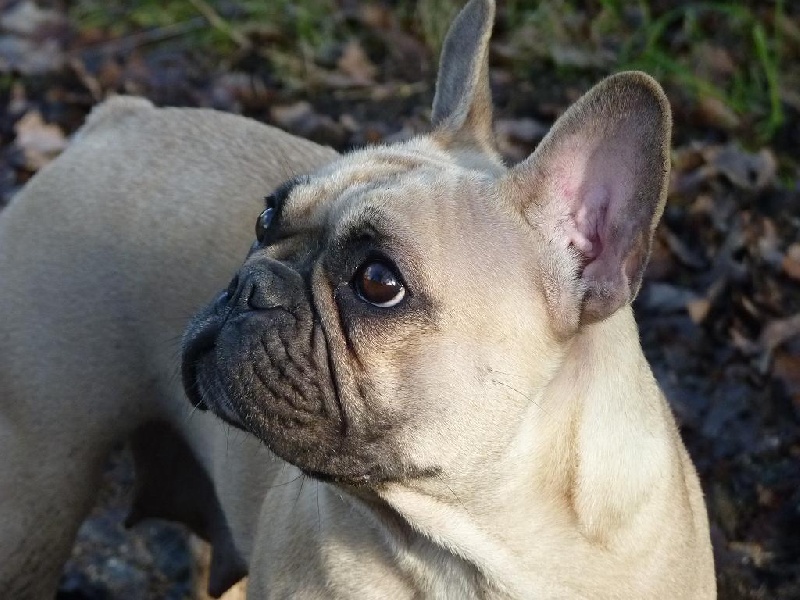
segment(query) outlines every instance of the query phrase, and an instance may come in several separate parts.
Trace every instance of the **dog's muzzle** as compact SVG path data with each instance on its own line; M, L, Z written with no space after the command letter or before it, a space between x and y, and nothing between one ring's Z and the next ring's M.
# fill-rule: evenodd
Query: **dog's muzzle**
M184 336L182 371L184 388L192 404L201 409L208 409L235 426L248 430L263 438L269 430L311 426L315 423L340 419L328 365L327 348L319 321L315 318L305 283L297 272L279 261L251 256L224 292L193 319Z

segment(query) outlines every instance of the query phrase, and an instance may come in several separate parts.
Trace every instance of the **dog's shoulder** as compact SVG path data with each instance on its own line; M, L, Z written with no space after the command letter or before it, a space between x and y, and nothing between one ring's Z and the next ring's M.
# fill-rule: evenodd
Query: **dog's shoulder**
M130 96L113 96L92 109L78 135L86 135L93 131L115 126L127 118L137 115L143 111L149 111L155 108L152 102L142 97Z
M141 151L152 151L164 157L169 156L187 163L198 154L213 155L223 162L229 154L231 163L247 164L279 161L301 169L309 169L333 159L337 154L335 150L243 116L206 108L157 107L148 99L131 96L116 96L106 100L94 108L74 137L74 141L85 147L99 147L103 152L120 144Z

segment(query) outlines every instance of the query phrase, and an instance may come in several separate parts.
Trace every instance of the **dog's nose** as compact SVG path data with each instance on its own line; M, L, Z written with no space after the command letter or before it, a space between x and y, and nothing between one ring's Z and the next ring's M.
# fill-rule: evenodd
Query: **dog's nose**
M299 273L278 261L268 258L255 261L249 261L237 274L231 282L225 298L229 306L244 310L266 310L276 308L291 310L297 307L304 297L304 283Z

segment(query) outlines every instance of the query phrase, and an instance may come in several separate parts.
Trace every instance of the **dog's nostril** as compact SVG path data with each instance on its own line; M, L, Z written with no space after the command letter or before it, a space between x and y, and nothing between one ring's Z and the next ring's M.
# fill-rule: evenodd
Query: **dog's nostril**
M251 282L246 287L246 296L242 299L245 300L248 307L254 310L261 310L271 307L264 302L263 296L264 294L260 292L257 285Z
M227 289L219 293L217 297L214 301L214 305L219 307L228 304L230 298L230 294Z

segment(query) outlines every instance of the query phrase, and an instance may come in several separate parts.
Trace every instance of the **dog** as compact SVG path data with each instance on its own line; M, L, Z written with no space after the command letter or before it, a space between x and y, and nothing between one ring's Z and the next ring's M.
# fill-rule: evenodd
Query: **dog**
M671 120L668 102L658 84L643 73L623 72L603 80L566 111L529 159L507 169L493 147L487 56L495 9L493 0L470 0L455 19L444 43L429 135L340 154L247 119L201 109L155 109L146 99L113 98L94 110L68 150L33 178L0 217L0 598L51 598L80 523L89 511L108 453L121 440L131 440L138 482L130 522L151 516L182 521L213 545L209 591L218 596L248 573L249 598L715 598L715 581L707 515L697 475L641 348L630 304L638 292L667 190ZM249 432L231 439L231 427Z

